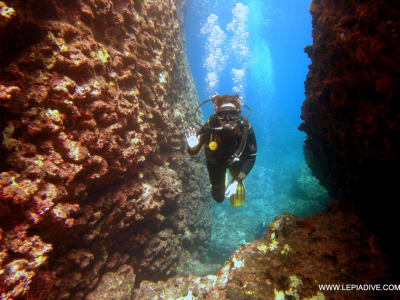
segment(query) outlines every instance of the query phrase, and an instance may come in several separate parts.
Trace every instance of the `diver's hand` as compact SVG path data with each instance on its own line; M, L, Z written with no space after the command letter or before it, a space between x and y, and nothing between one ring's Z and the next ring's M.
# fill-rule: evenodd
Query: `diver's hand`
M238 182L237 181L233 181L227 188L225 192L225 198L228 198L233 195L237 193Z
M187 142L189 148L193 148L197 146L199 143L199 138L200 137L196 136L196 132L194 128L192 127L190 127L190 128L186 130L185 134Z

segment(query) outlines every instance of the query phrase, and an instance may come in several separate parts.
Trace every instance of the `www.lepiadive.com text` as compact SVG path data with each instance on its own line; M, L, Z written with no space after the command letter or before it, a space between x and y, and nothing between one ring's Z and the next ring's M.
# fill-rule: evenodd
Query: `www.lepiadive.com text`
M400 284L319 284L319 290L324 291L400 291Z

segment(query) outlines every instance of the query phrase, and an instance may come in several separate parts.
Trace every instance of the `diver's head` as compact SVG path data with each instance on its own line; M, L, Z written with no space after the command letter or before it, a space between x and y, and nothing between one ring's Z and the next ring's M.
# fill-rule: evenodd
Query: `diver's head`
M234 95L215 95L211 98L214 104L214 110L216 114L219 110L227 109L226 110L232 109L238 111L240 114L242 107L242 106L240 98L238 94Z
M236 110L235 106L231 103L225 103L216 111L216 115L219 120L225 122L236 121L238 120L240 116L240 112Z
M238 95L230 96L232 95L225 95L221 96L217 95L213 97L215 114L219 121L221 126L225 129L232 130L236 128L240 117L241 109L241 103Z

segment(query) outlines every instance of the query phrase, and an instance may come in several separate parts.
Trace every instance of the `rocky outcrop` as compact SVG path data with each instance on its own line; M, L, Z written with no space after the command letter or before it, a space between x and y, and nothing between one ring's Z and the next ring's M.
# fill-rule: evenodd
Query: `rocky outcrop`
M301 117L304 121L299 128L308 134L304 145L307 162L314 174L333 197L343 197L359 206L362 217L370 224L370 228L384 238L387 250L393 252L393 257L398 257L399 249L393 241L393 228L397 227L398 212L400 207L398 199L398 173L400 169L400 110L399 101L400 95L399 62L400 41L399 2L387 1L340 1L314 0L311 6L311 12L313 16L313 33L314 45L305 48L312 60L306 84L306 99L303 105Z
M313 33L314 45L305 48L312 60L306 84L306 97L302 110L302 118L304 122L299 128L307 133L305 145L306 158L313 172L332 195L337 196L381 195L385 191L392 192L397 190L395 176L400 168L399 147L400 121L399 117L400 109L398 102L400 91L399 79L400 63L398 56L400 49L399 37L400 31L400 23L398 17L400 10L399 4L389 1L374 1L366 3L362 1L323 1L312 1L311 12L313 16Z
M174 278L167 281L154 283L143 281L135 293L137 299L216 299L296 299L313 300L336 299L377 299L384 296L390 297L390 292L384 291L384 284L390 284L388 278L390 261L382 251L382 247L377 237L371 234L358 216L355 207L345 202L335 201L321 214L303 218L296 217L287 213L275 219L264 238L241 246L230 258L217 274L200 277L192 276L184 278ZM322 285L337 285L337 291L326 291ZM383 291L375 292L366 290L373 285L379 286ZM358 284L357 288L351 284Z
M109 0L61 1L56 0L34 1L9 0L0 4L0 125L2 134L0 172L0 291L2 300L21 296L33 298L82 299L91 291L89 299L94 299L104 283L126 281L131 290L132 280L138 283L144 279L159 280L173 273L181 254L189 249L195 256L202 251L198 245L208 239L210 228L206 173L198 158L190 159L185 152L184 129L191 121L190 115L198 101L182 48L179 4L175 1L113 1Z

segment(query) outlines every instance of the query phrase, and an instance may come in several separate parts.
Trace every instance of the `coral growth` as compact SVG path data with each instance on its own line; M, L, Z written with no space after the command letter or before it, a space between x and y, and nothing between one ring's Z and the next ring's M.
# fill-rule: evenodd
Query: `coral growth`
M103 275L100 283L97 289L86 296L88 297L84 298L88 300L111 299L130 299L133 291L135 280L135 275L133 269L128 265L123 265L115 272L110 272Z
M304 219L296 217L287 213L275 219L264 238L242 245L230 258L217 274L200 277L194 276L174 278L167 281L154 283L143 281L136 293L136 299L172 298L177 299L319 299L375 299L379 296L391 296L382 291L377 292L369 291L323 291L319 289L320 284L345 284L351 282L361 282L367 284L386 282L390 269L389 259L382 253L382 248L378 239L370 233L360 219L354 217L356 212L353 206L335 201L324 213ZM312 224L313 228L311 233L307 224ZM350 225L353 230L347 230Z
M400 33L400 24L398 16L400 12L398 3L383 1L373 1L366 3L358 1L312 1L311 12L313 16L313 34L314 44L305 48L312 60L306 84L306 100L301 111L304 122L299 128L307 133L305 145L306 156L313 173L333 196L342 197L381 197L384 190L389 195L397 190L396 178L400 165L399 155L400 151L398 139L400 132L399 107L398 102L400 91L399 79L400 63L398 57L400 46L398 37Z
M197 245L209 237L209 204L205 201L206 183L205 170L199 166L200 159L191 159L185 154L184 129L191 120L185 112L192 111L198 102L182 49L179 6L173 1L118 1L104 0L66 1L47 0L42 2L9 0L6 4L0 1L0 67L0 127L2 134L0 153L4 158L0 164L0 291L2 300L19 296L42 298L48 297L81 299L99 284L98 291L107 278L100 281L102 274L116 271L116 279L121 266L134 269L138 283L144 278L156 280L174 272L180 253L189 248L196 256L203 251Z
M400 28L399 14L400 10L399 3L379 0L366 2L360 1L312 1L311 12L313 16L313 34L314 44L305 49L312 60L306 84L306 99L303 105L301 118L305 121L299 127L308 134L304 146L307 162L313 173L333 197L343 197L359 206L361 216L385 242L387 251L391 252L397 269L400 264L398 256L399 248L393 238L392 229L397 227L398 212L400 208L398 197L398 175L400 168L400 117L400 84L399 80L400 64L399 56L400 46L399 40Z
M0 1L0 27L5 26L15 15L15 11L12 7L8 7L4 2Z

